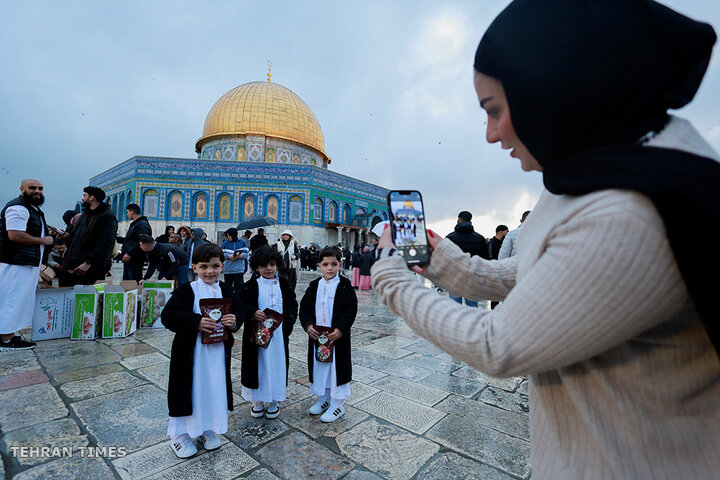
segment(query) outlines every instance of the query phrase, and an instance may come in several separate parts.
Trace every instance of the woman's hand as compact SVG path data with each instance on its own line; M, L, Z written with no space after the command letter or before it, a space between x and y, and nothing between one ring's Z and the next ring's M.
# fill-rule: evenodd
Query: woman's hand
M236 318L234 314L226 314L222 316L220 320L222 324L226 327L231 328L235 326L236 322Z
M315 329L313 325L309 325L307 329L307 333L309 337L313 340L317 340L320 336L319 332Z
M215 327L215 321L208 317L202 317L201 320L198 325L198 330L205 333L212 333Z
M393 248L394 246L392 239L391 230L388 223L385 227L378 244L378 248ZM429 228L427 232L429 251L432 252L437 245L444 239ZM408 267L415 273L422 274L426 271L424 268L417 266Z
M378 248L393 248L394 246L392 240L391 232L389 228L390 224L386 224L383 231L382 235L380 237L378 244Z

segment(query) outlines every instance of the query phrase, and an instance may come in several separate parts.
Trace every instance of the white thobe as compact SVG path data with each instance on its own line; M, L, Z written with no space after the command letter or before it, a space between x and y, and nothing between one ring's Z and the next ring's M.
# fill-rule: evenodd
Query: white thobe
M192 394L193 415L180 417L170 417L167 434L172 437L186 433L192 437L197 437L206 431L211 430L218 434L225 434L228 430L228 417L227 392L225 368L225 350L224 343L202 344L202 333L198 330L194 351ZM221 298L222 294L220 289L219 282L210 285L201 280L190 282L194 295L193 313L200 314L199 301L203 298Z
M336 361L336 355L333 351L333 357L331 362L319 362L313 355L313 381L310 385L310 393L320 397L324 397L329 392L332 399L340 400L348 398L351 392L349 382L342 385L337 386ZM316 315L316 325L328 327L332 326L332 315L334 304L335 294L340 281L339 276L327 281L322 277L318 284L315 307Z
M271 340L266 348L258 347L258 389L253 389L243 386L241 394L246 401L267 403L283 401L286 399L286 365L284 336L282 323L273 333ZM283 314L283 298L278 279L266 279L260 276L257 280L258 286L258 307L261 311L269 308Z
M40 269L40 263L36 266L15 265L0 263L0 319L0 334L9 334L32 325L32 321L35 303L36 290ZM29 218L29 212L24 206L10 206L5 210L6 230L26 231ZM40 259L44 252L44 245L40 245ZM41 231L45 231L44 222Z

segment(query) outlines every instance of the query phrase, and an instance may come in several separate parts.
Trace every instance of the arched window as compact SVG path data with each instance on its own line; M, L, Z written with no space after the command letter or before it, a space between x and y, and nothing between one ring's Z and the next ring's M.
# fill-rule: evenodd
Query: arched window
M182 193L178 191L175 191L170 193L166 207L167 211L167 218L182 218L183 216L184 201Z
M217 204L217 220L226 220L224 221L232 220L232 200L229 194L224 193L218 197Z
M265 202L265 215L279 221L279 205L278 198L273 195L266 197Z
M251 195L247 194L243 199L243 206L242 215L243 219L247 219L255 216L255 198Z
M351 220L351 211L350 206L346 204L343 209L342 218L342 223L347 224L349 224Z
M317 198L314 203L314 224L320 225L324 223L324 204L322 199Z
M143 215L149 218L153 218L158 216L158 210L159 206L158 199L158 191L151 189L147 189L143 194ZM124 208L124 205L123 205L118 208Z
M120 200L117 208L118 210L116 217L119 221L122 221L127 219L126 210L127 203L125 201L125 196L124 192L120 194Z
M195 195L193 203L193 217L198 219L202 219L207 218L207 199L206 194L201 192Z
M288 223L297 224L302 224L304 220L304 209L303 200L299 195L295 195L289 198L288 205Z
M333 201L331 201L328 208L328 220L333 223L337 223L337 203Z

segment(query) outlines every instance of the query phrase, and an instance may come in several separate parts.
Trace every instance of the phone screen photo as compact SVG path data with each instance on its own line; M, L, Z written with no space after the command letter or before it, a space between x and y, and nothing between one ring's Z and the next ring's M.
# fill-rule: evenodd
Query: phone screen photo
M388 195L388 199L390 215L390 227L394 244L408 264L424 264L429 262L429 253L425 223L424 210L421 193L417 191L391 191Z

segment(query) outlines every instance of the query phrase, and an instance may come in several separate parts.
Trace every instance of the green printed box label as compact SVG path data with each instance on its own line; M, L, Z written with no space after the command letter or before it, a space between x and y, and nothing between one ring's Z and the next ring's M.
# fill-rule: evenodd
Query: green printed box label
M72 335L72 339L87 338L92 338L95 324L95 308L96 294L75 294L75 305Z

